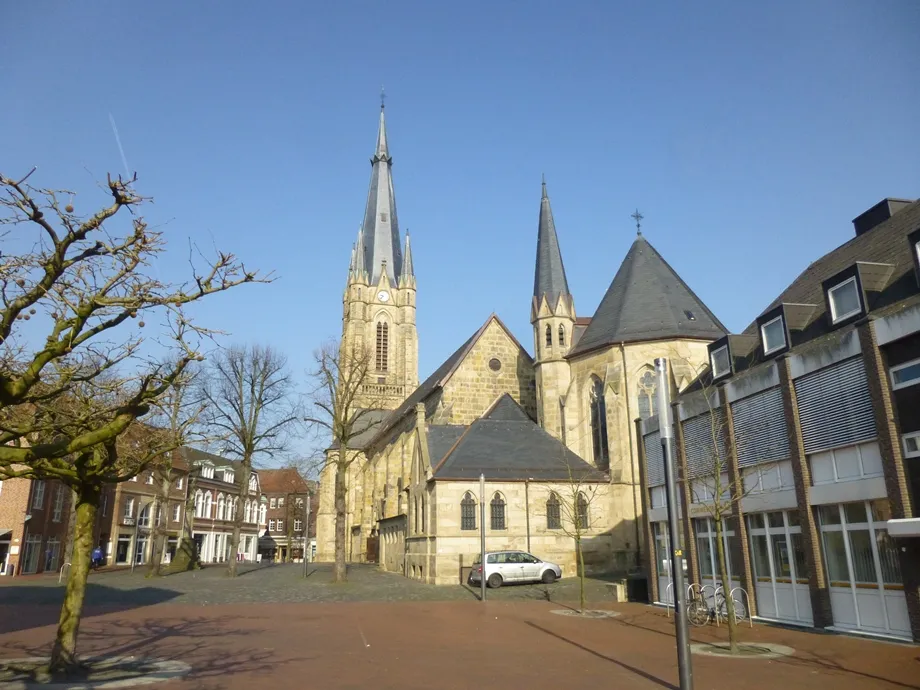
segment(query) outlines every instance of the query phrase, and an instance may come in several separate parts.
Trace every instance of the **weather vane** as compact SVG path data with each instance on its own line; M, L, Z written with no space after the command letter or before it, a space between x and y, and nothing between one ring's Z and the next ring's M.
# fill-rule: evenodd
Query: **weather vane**
M645 217L639 212L637 208L634 213L630 217L634 219L636 223L637 231L637 235L641 235L641 220Z
M382 84L381 89L380 95L381 105L381 109L384 109L386 96L384 87Z

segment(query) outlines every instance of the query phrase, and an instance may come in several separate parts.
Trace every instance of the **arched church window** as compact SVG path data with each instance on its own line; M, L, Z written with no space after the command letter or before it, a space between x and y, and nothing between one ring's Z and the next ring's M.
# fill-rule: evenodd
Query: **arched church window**
M506 530L505 507L505 501L499 492L495 492L490 504L490 524L492 530Z
M564 325L560 324L558 330L558 343L560 347L564 347L566 343L565 342L566 337Z
M577 529L580 531L588 528L590 524L589 522L588 505L587 499L583 493L579 492L576 499L576 511Z
M590 395L591 423L592 438L594 458L596 466L600 468L606 468L609 463L609 455L606 410L603 382L598 377L593 377Z
M547 529L561 529L561 517L560 502L558 497L554 491L550 496L546 503Z
M552 329L550 325L547 325L545 329L545 345L548 349L552 347Z
M471 493L466 492L461 502L461 530L476 530L476 502Z
M384 322L378 322L376 330L376 370L384 372L388 370L388 324Z
M638 384L638 405L639 415L642 420L657 415L657 385L656 378L652 371L646 370L639 379Z

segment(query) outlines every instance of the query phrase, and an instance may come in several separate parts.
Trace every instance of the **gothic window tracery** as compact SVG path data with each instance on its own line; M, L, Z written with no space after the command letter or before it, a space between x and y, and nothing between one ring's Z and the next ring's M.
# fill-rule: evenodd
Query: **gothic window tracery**
M546 348L552 348L552 329L550 325L547 325L545 329L545 344Z
M565 326L560 323L558 330L558 343L560 347L564 347L566 343L566 339Z
M493 497L490 504L490 518L492 530L502 530L506 529L505 502L501 494L497 491Z
M376 329L376 367L377 371L386 372L388 368L388 324L385 322L378 322Z
M652 371L646 370L639 379L638 384L638 405L639 417L643 420L653 416L657 415L657 384L655 375Z
M471 493L466 491L461 502L461 530L476 530L476 502Z
M592 377L592 383L590 393L591 426L593 451L596 467L605 468L609 465L609 453L606 410L603 381L596 377Z
M558 497L554 491L550 496L546 503L547 529L561 529L561 517L560 502Z

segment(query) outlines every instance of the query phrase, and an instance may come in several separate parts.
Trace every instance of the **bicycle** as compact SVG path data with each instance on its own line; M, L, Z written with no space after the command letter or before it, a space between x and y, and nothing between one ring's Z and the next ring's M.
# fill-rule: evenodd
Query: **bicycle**
M713 605L706 601L702 588L694 591L694 595L687 605L687 616L690 623L698 627L705 625L713 619L717 622L728 619L728 607L723 587L720 585L714 589L712 600ZM731 595L734 611L734 617L735 623L747 621L748 615L747 609L739 593L733 591Z

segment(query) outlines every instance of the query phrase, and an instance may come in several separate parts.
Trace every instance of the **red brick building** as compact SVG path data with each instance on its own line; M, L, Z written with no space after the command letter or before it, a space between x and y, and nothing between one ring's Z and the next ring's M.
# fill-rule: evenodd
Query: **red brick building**
M61 566L66 548L71 506L71 491L58 481L41 481L18 478L0 481L0 573L6 576L57 571Z
M308 559L312 558L315 547L315 517L318 507L315 483L306 481L295 468L261 470L259 474L264 504L267 502L264 524L260 525L259 552L264 560L289 561L302 561L306 537ZM310 519L306 520L309 505ZM309 531L304 529L309 522Z

